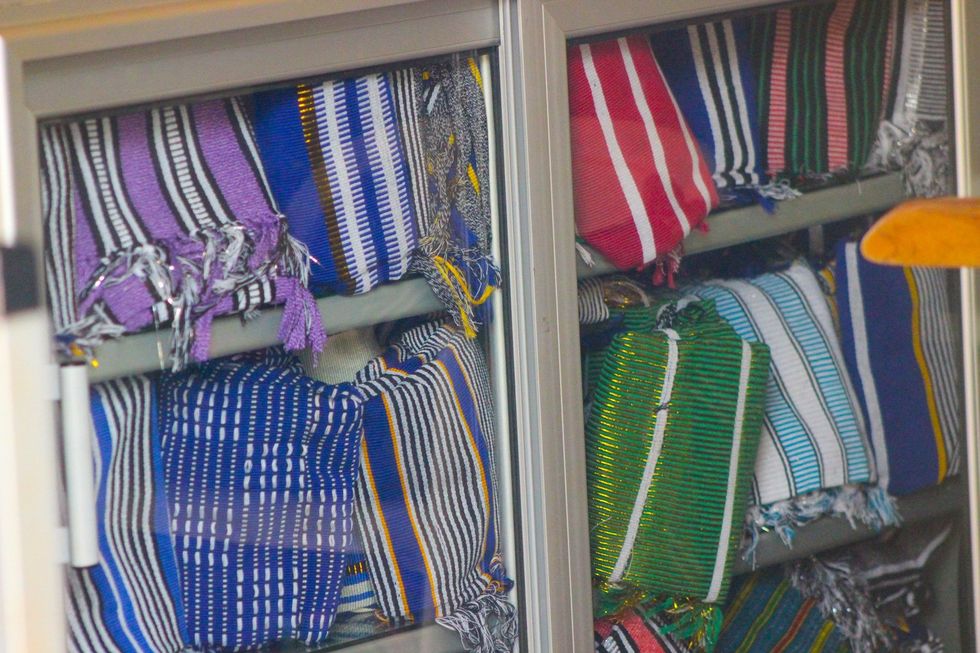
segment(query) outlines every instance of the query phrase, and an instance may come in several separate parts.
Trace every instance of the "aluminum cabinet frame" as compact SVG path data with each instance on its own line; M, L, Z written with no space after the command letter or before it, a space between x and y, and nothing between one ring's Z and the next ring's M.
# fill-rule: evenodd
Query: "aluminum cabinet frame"
M539 107L523 101L524 68L515 39L513 4L484 0L209 0L195 2L50 0L35 11L28 2L0 8L0 244L26 244L40 256L43 243L38 180L37 120L55 116L213 92L499 44L502 138L509 277L511 351L514 355L514 481L523 498L515 514L523 582L519 604L527 651L586 651L590 621L589 580L580 563L587 563L584 476L577 440L569 455L562 433L570 432L563 416L579 412L578 400L563 383L574 375L557 374L561 353L568 351L558 330L556 265L547 265L567 234L552 228L550 212L537 211L524 175L531 163L524 138L526 116L539 116ZM0 652L64 651L64 615L60 569L64 545L56 506L57 450L49 395L49 327L41 310L25 320L0 326L0 559ZM452 633L432 626L367 642L370 650L451 650L460 646Z
M980 197L980 77L976 72L980 66L980 43L976 37L980 32L980 4L971 0L952 0L952 13L953 95L957 185L958 194L963 197ZM971 563L970 585L972 589L974 650L980 647L976 639L980 633L980 511L980 440L977 436L980 425L980 270L962 269L961 274L961 310L962 320L968 483L970 525L969 552Z
M775 4L764 0L705 0L696 3L673 0L518 0L512 21L524 67L522 88L526 94L517 103L526 112L522 124L529 167L521 177L529 184L529 215L550 215L556 238L554 256L538 264L552 266L557 281L561 386L564 406L574 406L581 378L576 304L563 298L574 297L576 264L574 238L569 132L566 44L569 39ZM980 75L967 73L980 66L980 3L970 0L951 0L956 128L958 187L962 195L980 195ZM965 388L967 412L966 439L968 454L967 481L970 495L973 607L974 633L980 632L980 526L974 516L980 514L980 485L977 478L980 453L977 432L980 421L980 366L977 358L980 348L980 273L964 270L962 288ZM581 414L564 415L566 456L578 467L584 466L584 430ZM575 608L575 651L591 651L591 622L584 603ZM587 521L569 523L571 537L580 536L570 550L579 569L588 569Z

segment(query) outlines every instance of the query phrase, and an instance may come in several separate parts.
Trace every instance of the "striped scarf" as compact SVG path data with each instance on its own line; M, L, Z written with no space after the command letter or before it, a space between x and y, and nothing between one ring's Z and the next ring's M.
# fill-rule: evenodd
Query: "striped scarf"
M306 285L308 257L305 247L287 235L285 224L269 195L250 126L237 97L157 108L44 126L41 131L42 206L46 229L48 294L59 340L78 355L106 338L172 321L171 366L179 370L190 356L201 361L208 355L211 322L216 315L250 311L263 304L284 300L286 306L279 335L290 348L321 347L325 337Z
M416 212L405 154L399 137L391 86L385 74L371 74L360 77L312 83L257 93L253 98L257 141L274 196L287 217L291 233L307 244L314 259L311 282L320 289L350 294L367 292L378 285L402 278L408 271L411 254L416 245Z
M337 607L346 551L352 545L354 489L360 440L361 402L350 383L330 387L300 375L297 363L282 368L244 360L219 360L191 372L162 377L160 392L162 450L173 537L191 642L196 649L246 650L287 638L313 645L325 641Z
M894 4L897 15L896 51L891 74L895 81L885 106L884 119L879 127L878 138L869 165L874 169L900 169L904 171L908 190L912 195L930 197L948 194L949 159L947 125L950 93L947 74L946 19L947 4L941 0L906 0Z
M759 85L758 100L762 144L766 151L768 173L793 179L821 176L859 170L868 160L891 84L891 62L894 55L895 19L891 0L839 0L831 3L814 3L757 14L749 19L751 54Z
M725 621L715 653L843 653L851 651L849 641L830 618L823 617L816 600L806 598L784 578L780 569L776 568L755 573L740 582L725 609Z
M593 573L614 607L623 593L638 591L717 602L726 596L733 558L739 545L752 468L758 447L769 355L767 346L746 343L725 323L715 319L678 332L670 328L645 333L630 331L616 335L605 358L586 428L587 476Z
M770 379L767 390L763 434L752 487L756 505L751 513L754 528L776 527L787 541L792 535L792 526L826 513L837 513L876 526L896 520L885 493L853 486L874 482L875 473L860 409L845 364L829 310L814 272L804 262L796 262L783 272L767 273L748 280L710 281L687 289L689 293L714 301L719 314L746 340L766 343L771 349Z
M91 391L91 412L93 421L97 492L99 565L80 569L68 566L66 596L70 651L80 653L122 652L127 653L179 653L189 643L176 560L170 531L163 476L154 387L147 377L130 377L94 386Z
M401 135L408 157L419 227L419 246L413 257L412 270L424 276L455 322L469 337L474 337L481 324L489 320L489 296L500 283L500 273L491 256L491 205L489 182L489 130L483 80L475 53L468 53L393 72L390 76Z
M498 527L492 446L493 438L492 402L487 369L478 346L455 328L431 323L405 333L399 342L359 373L359 390L364 394L364 437L361 449L361 475L357 488L356 518L368 562L374 591L385 617L395 624L433 620L459 632L465 649L485 653L511 649L517 633L515 608L502 597L510 586L498 549Z
M724 20L719 22L690 25L685 28L657 33L650 38L653 51L674 96L700 146L717 187L723 196L737 198L741 189L753 190L754 197L768 180L764 167L764 153L760 146L755 77L748 54L748 25L743 21ZM772 186L765 193L778 196L781 187Z
M682 240L719 202L708 167L646 39L637 36L568 47L568 72L575 215L578 234L620 269L639 268L663 257L679 246Z
M961 426L961 405L959 371L955 356L946 270L923 268L904 268L875 265L862 257L857 243L839 243L835 275L844 356L859 397L870 434L880 485L895 495L908 494L942 481L958 471L960 455L957 439Z

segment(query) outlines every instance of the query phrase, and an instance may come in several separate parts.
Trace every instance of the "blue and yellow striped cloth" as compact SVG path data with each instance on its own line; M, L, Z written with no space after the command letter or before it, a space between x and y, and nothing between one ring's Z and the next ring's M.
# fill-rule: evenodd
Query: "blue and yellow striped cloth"
M466 650L488 652L511 649L517 633L515 608L502 596L511 586L500 555L492 445L494 431L492 402L487 368L478 345L454 327L427 323L404 334L398 343L358 373L358 388L364 396L364 437L361 449L361 472L357 488L356 517L375 593L384 616L394 624L434 620L459 632Z
M960 374L955 355L947 272L941 269L880 266L863 259L856 242L839 243L834 276L845 360L858 393L871 438L880 484L896 495L907 494L942 481L959 470L958 434L961 428Z

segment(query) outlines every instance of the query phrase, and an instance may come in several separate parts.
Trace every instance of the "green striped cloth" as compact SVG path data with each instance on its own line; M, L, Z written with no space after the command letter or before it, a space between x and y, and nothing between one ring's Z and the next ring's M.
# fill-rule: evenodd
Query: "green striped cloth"
M711 603L725 598L732 564L742 532L742 524L759 439L769 360L768 346L744 342L725 322L715 319L684 321L692 312L680 311L685 316L674 320L679 329L625 331L613 337L596 381L594 399L586 427L587 461L593 573L608 596L614 597L624 590L697 599Z
M810 177L857 170L868 161L891 84L891 61L894 55L896 19L890 0L839 0L831 3L814 3L762 13L749 18L751 56L759 84L758 101L762 146L767 156L767 168L770 174L793 178Z

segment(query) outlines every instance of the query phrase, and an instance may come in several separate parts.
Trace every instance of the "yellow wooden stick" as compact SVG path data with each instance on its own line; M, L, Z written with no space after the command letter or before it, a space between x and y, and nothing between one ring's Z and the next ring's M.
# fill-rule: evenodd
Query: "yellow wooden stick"
M912 200L902 203L890 211L870 229L861 242L861 253L871 261L882 264L909 266L953 267L980 267L980 198L939 198Z

